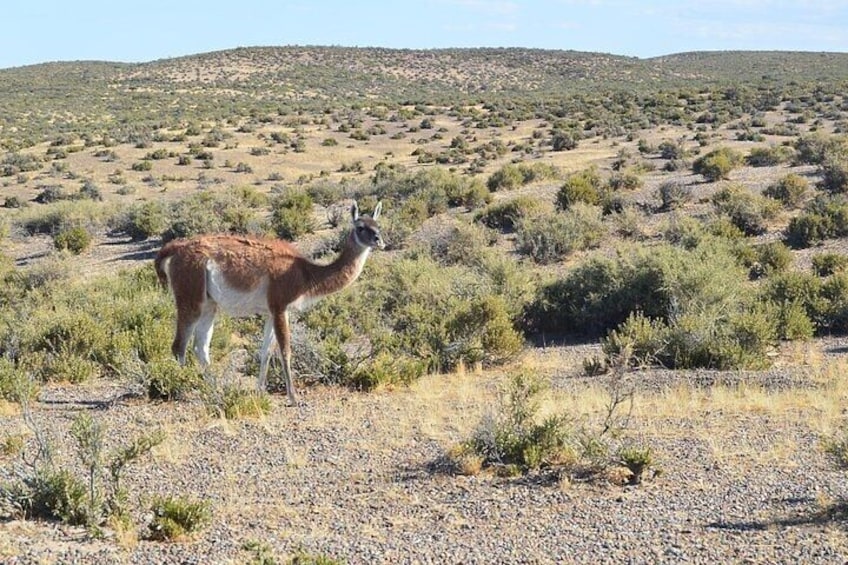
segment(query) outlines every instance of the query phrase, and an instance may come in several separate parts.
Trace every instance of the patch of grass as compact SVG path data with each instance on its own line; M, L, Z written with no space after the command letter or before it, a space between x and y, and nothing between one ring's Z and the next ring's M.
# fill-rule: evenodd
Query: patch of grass
M233 386L226 386L207 395L206 402L208 411L216 415L220 415L229 420L248 418L259 418L271 412L271 403L270 398L266 393L253 390L247 390Z

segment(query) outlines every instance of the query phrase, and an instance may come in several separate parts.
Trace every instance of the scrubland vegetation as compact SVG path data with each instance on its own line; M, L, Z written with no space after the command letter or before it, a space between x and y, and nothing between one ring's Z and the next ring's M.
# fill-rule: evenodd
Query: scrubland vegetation
M256 373L261 320L218 318L212 378L203 379L196 364L181 368L170 356L174 312L171 298L157 284L149 259L162 242L212 231L293 239L315 261L329 261L339 249L352 199L365 211L383 201L381 225L388 249L374 254L354 287L294 316L294 373L298 384L357 396L412 389L435 374L474 375L498 391L476 399L491 408L443 437L429 470L507 481L521 476L560 482L639 486L674 466L650 435L629 424L637 401L653 402L639 378L664 370L672 388L698 372L754 375L781 367L809 370L807 387L838 386L828 364L813 365L792 355L800 347L826 348L848 332L848 142L847 55L759 53L692 54L645 61L590 54L512 50L452 50L441 52L281 48L231 51L146 64L70 63L0 70L0 156L2 263L0 267L0 418L23 422L23 432L2 432L3 466L0 508L9 517L53 519L86 526L91 533L128 532L130 543L196 538L221 508L180 492L130 492L122 479L168 442L168 425L106 449L108 418L82 412L72 419L62 456L37 417L45 390L110 382L141 392L140 405L200 404L205 421L261 419L284 409L273 394L248 390ZM594 414L542 407L566 379L607 383ZM833 416L822 428L820 452L845 465L845 423ZM546 351L586 346L591 351L549 371L535 368ZM275 562L263 543L243 541L256 563ZM292 562L317 562L328 557L298 553ZM142 505L152 517L138 530ZM114 249L132 257L118 262Z

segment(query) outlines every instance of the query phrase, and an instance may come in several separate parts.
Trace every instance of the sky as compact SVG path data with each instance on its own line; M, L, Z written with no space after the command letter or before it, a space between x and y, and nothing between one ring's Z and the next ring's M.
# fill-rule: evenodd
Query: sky
M5 3L0 16L0 69L52 61L92 60L126 62L141 62L239 47L297 45L325 45L422 49L457 47L520 47L588 51L644 58L690 51L717 50L783 50L848 52L848 0L397 0L151 0L122 2L114 0L15 0Z

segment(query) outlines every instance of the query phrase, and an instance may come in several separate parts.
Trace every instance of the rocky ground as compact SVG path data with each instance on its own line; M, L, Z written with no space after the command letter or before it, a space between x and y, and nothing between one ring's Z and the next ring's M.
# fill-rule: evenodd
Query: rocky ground
M4 517L0 523L0 562L9 564L52 563L247 563L261 555L281 562L299 553L353 563L730 563L844 563L848 553L847 523L838 506L848 492L848 476L821 452L821 424L844 398L838 342L807 350L807 367L777 368L765 373L701 373L688 376L662 371L637 374L644 384L626 432L653 447L660 473L639 486L621 487L603 481L583 482L549 474L520 478L453 475L438 464L448 447L467 437L493 402L499 374L463 374L429 377L408 389L365 394L336 388L305 387L303 407L287 407L284 395L274 395L272 413L258 420L225 421L209 415L199 399L173 403L152 403L132 396L133 386L110 383L47 387L34 407L34 421L57 439L68 465L75 465L67 432L78 412L87 410L107 428L110 447L160 427L167 440L126 473L139 535L119 535L107 529L105 538L94 538L81 528ZM177 494L211 502L212 523L193 538L175 542L142 541L149 516L143 508L156 495ZM595 347L576 345L536 350L524 360L552 378L556 407L579 415L579 404L599 401L573 365ZM9 409L0 418L2 434L25 432L20 415ZM0 458L0 476L8 478L19 459Z

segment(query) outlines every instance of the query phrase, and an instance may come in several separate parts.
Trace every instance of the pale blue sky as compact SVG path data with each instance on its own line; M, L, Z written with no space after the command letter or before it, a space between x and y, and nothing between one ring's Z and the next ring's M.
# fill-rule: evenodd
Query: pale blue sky
M525 47L602 52L628 56L647 57L695 50L788 50L848 52L848 0L633 0L340 0L149 0L122 2L118 0L15 0L5 3L0 21L0 68L61 60L96 60L140 62L243 46L296 45L329 45L407 48L482 47Z

